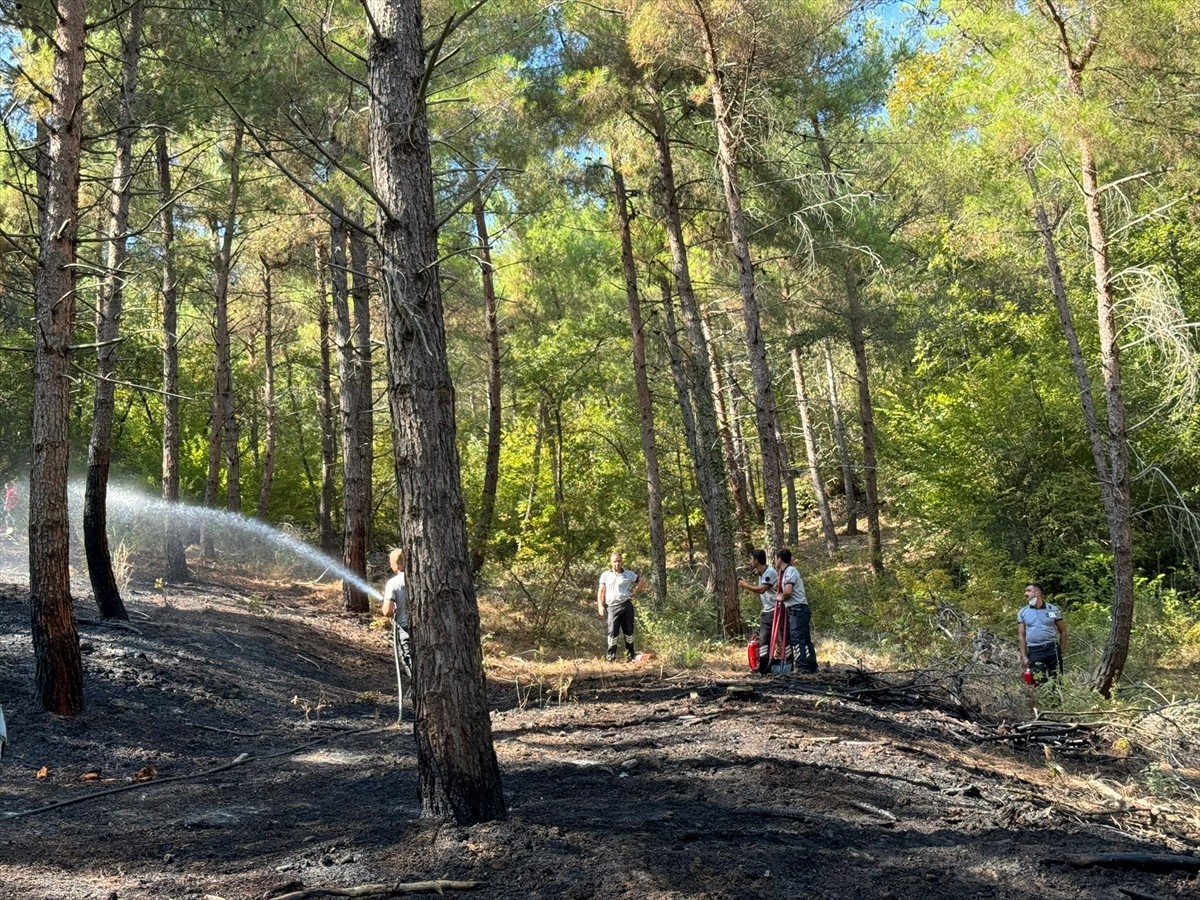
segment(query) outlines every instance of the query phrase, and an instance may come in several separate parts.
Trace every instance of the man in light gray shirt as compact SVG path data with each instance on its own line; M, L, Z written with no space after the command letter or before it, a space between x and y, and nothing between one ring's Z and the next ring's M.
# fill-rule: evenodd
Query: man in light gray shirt
M644 586L645 580L638 573L624 569L621 551L614 551L610 558L610 569L600 576L597 597L598 616L604 617L607 608L607 661L612 662L616 661L618 635L624 632L626 657L629 662L635 660L634 639L634 616L633 595Z
M1066 644L1066 631L1062 613L1058 607L1045 601L1041 583L1031 582L1026 585L1025 596L1027 603L1018 613L1019 647L1023 666L1039 681L1062 674L1062 660Z

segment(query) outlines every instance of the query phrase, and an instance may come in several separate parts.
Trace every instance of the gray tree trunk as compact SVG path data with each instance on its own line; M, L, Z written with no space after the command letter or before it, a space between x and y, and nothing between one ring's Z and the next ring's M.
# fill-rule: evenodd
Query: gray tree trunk
M822 524L822 530L828 556L833 557L838 549L838 540L827 495L821 475L816 437L811 418L810 404L804 375L803 364L797 347L791 347L790 352L793 375L805 444L810 479L817 502Z
M471 575L454 414L454 392L449 373L437 262L438 254L429 136L422 87L426 66L419 0L366 0L374 32L369 40L367 70L373 183L385 207L379 210L376 226L392 388L390 402L401 533L408 558L409 608L413 647L415 730L421 814L468 824L504 817L506 812L488 712L478 609Z
M851 536L857 535L857 500L851 460L849 455L845 428L841 411L834 369L831 343L827 338L824 342L824 354L830 406L843 481L846 506L847 524L846 535Z
M652 404L646 369L645 339L633 249L627 195L622 173L615 166L613 171L617 216L621 245L627 304L631 327L634 372L642 447L646 468L646 474L651 560L656 601L661 606L666 602L666 549L662 499L662 488Z
M316 246L318 298L318 310L317 314L321 365L320 376L319 411L322 461L321 470L321 487L318 505L320 543L323 550L330 552L336 549L337 542L333 519L334 487L336 460L334 419L332 393L332 371L330 337L329 301L326 281L327 255L323 241L318 241Z
M264 362L263 402L265 421L264 446L262 464L262 476L255 517L266 521L268 515L274 475L276 449L276 436L274 334L273 322L274 306L272 268L265 256L259 256L263 268Z
M480 186L476 183L472 198L472 208L478 244L479 262L485 309L485 330L488 353L487 377L488 421L484 479L472 543L473 548L471 565L473 574L477 574L484 564L491 535L499 473L499 465L502 436L501 358L496 293L486 210Z
M360 207L352 216L352 221L360 227L351 229L349 237L352 312L353 320L356 374L359 390L358 406L359 424L359 438L358 449L362 474L362 503L365 510L362 535L364 576L366 563L366 549L370 543L373 508L374 428L374 402L371 340L370 277L367 243L361 230L363 219Z
M361 577L365 577L366 549L366 523L370 507L365 502L360 405L362 394L358 378L357 356L353 338L350 307L347 250L349 230L339 201L335 201L330 216L330 282L334 314L334 341L338 364L339 384L339 417L341 437L343 481L343 537L342 560L345 567ZM368 598L361 589L343 580L343 608L349 612L367 612L369 608Z
M51 96L43 123L48 146L39 165L40 206L38 267L35 282L34 382L29 507L29 553L32 639L35 656L35 690L44 711L70 716L83 709L83 680L79 639L73 615L70 588L69 518L67 498L72 327L75 307L75 274L86 26L84 0L61 0L53 7L56 18Z
M102 619L128 619L112 565L107 533L107 491L112 454L115 380L126 273L127 245L132 173L132 148L135 131L134 108L137 98L137 80L140 57L143 2L136 0L128 8L122 35L122 79L119 101L106 250L105 270L100 285L96 313L97 372L83 509L83 533L86 558L95 601Z
M164 332L162 361L163 371L162 497L169 504L164 516L164 537L165 579L169 582L182 582L191 578L174 506L179 501L181 432L179 399L178 316L174 238L174 202L170 168L170 158L165 127L159 126L156 135L156 156L159 189L161 246L161 287L163 298L163 328Z
M701 3L697 0L695 5L702 22L703 47L708 68L709 86L714 108L719 162L726 202L733 251L738 267L745 340L753 385L754 409L762 460L764 500L769 528L768 543L778 548L784 538L782 482L777 445L777 413L771 376L763 338L747 229L736 162L736 138L732 125L732 108L725 94L724 74L717 57L716 44Z
M235 123L233 141L229 155L229 190L226 210L219 236L215 233L216 249L214 256L214 293L216 301L216 397L220 407L222 443L226 472L226 508L231 512L240 512L242 507L240 479L239 426L236 414L228 317L229 285L233 261L233 241L237 226L241 181L240 174L243 128L239 120Z
M698 445L693 460L704 519L710 574L707 591L716 597L720 611L719 619L722 635L740 635L742 626L732 539L732 522L725 486L725 473L718 427L713 401L713 385L708 347L704 337L699 307L692 286L674 173L670 142L664 117L660 115L655 118L655 151L661 178L666 228L672 259L672 267L684 322L692 352L683 356L692 388Z

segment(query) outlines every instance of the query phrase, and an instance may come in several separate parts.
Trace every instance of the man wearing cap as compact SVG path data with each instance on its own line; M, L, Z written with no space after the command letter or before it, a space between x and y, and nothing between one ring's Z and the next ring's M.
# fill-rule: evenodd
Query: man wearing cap
M1026 585L1025 596L1028 604L1018 612L1019 647L1023 666L1039 681L1060 675L1062 671L1062 660L1066 644L1065 624L1060 609L1044 600L1042 584L1032 581Z
M634 616L633 595L644 586L645 580L639 573L623 569L621 551L614 551L610 557L610 569L600 576L597 597L598 616L604 617L607 608L607 646L606 659L610 662L616 662L618 635L623 632L625 637L625 653L628 661L633 661L636 656L633 643L634 627Z
M751 554L757 582L753 584L743 579L738 582L740 587L759 595L762 605L760 620L757 668L758 674L770 675L772 633L776 600L776 588L777 574L775 568L768 564L765 549L753 549Z

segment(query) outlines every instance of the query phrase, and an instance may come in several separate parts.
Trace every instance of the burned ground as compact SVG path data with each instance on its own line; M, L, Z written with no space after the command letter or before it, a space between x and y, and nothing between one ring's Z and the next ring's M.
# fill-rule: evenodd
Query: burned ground
M129 627L101 624L83 601L77 606L84 657L87 709L70 720L40 714L32 701L28 593L19 586L0 587L0 701L7 712L10 747L0 764L0 896L62 898L252 898L305 889L442 878L481 882L472 897L531 897L1092 898L1197 896L1196 873L1066 866L1068 858L1117 853L1180 853L1196 840L1185 802L1149 797L1106 814L1106 795L1129 784L1146 760L1116 758L1099 745L1047 752L1039 743L996 740L996 724L923 695L854 689L861 673L829 670L801 678L751 679L734 670L670 672L652 660L631 666L582 661L550 680L512 660L492 670L493 729L510 810L508 820L467 827L419 820L412 725L397 725L391 655L383 632L337 610L338 596L303 587L227 582L132 592ZM118 788L126 790L27 815L12 815ZM1155 821L1154 836L1132 823Z

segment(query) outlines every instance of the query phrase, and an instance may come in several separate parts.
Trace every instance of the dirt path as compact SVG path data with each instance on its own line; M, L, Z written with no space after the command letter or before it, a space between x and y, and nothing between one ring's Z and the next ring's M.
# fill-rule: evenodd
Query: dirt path
M517 693L512 681L493 680L494 732L511 812L509 820L466 828L418 821L412 726L396 726L390 651L382 633L336 611L337 597L272 585L208 585L131 595L132 629L98 624L86 603L79 604L88 706L84 714L66 721L40 715L29 700L32 669L25 589L0 585L0 700L7 715L11 748L0 763L0 898L252 898L296 889L444 878L482 881L473 897L527 897L1094 898L1199 896L1197 876L1069 867L1058 861L1085 854L1179 849L1138 842L1101 817L1077 815L1092 775L1123 781L1131 764L1096 755L1060 758L978 742L978 726L947 709L886 707L826 693L823 685L846 682L843 674L755 682L735 672L699 674L582 661L570 680ZM34 816L5 816L105 789L133 788ZM752 686L749 700L728 700L729 685ZM198 778L165 780L225 766L246 755L237 765Z

